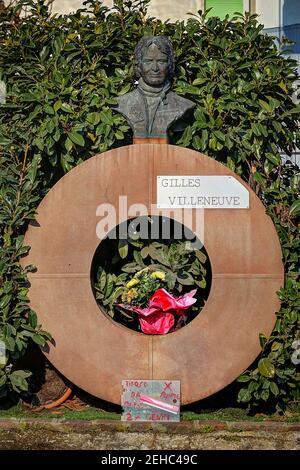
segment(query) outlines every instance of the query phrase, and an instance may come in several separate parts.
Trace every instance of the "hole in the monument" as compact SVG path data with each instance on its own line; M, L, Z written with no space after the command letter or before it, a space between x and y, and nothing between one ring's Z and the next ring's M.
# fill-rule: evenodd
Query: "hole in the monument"
M91 280L94 296L102 312L108 315L115 321L131 329L146 334L167 334L178 330L188 324L200 313L209 295L211 284L211 266L207 252L201 242L190 229L173 219L161 216L141 216L134 219L129 219L115 227L99 245L94 255L91 268Z

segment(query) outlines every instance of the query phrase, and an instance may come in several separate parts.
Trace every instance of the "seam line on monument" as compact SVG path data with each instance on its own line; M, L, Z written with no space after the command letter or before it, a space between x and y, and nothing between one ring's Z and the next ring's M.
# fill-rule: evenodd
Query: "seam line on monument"
M282 274L274 273L275 274L259 273L215 273L211 276L216 279L229 278L233 278L233 279L237 278L252 279L250 278L263 279L280 279L282 278Z
M211 276L215 279L228 278L243 278L248 279L246 278L277 279L281 279L283 274L273 273L275 274L253 273L215 273ZM40 278L63 278L67 277L74 278L85 278L90 277L90 273L71 273L65 272L67 273L30 273L31 278L35 277Z
M67 277L74 278L89 278L91 274L87 273L30 273L30 277L33 278L33 277L40 278L63 278Z

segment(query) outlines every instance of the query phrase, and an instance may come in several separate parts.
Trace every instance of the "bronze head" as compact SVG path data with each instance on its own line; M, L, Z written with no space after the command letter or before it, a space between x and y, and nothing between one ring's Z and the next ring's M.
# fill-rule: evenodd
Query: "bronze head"
M135 59L135 73L137 78L142 77L146 84L155 87L160 87L167 81L171 79L174 73L174 54L172 45L168 38L164 36L143 36L138 43L134 53Z

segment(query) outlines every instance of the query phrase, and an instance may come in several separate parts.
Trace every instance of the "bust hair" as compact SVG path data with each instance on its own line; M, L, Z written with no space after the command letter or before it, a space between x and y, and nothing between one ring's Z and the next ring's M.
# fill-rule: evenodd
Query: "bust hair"
M134 52L135 72L135 76L140 79L140 66L142 62L143 51L149 48L154 43L161 51L167 55L168 61L168 76L170 80L173 76L174 72L175 62L173 47L171 41L165 36L143 36L139 41L136 47Z

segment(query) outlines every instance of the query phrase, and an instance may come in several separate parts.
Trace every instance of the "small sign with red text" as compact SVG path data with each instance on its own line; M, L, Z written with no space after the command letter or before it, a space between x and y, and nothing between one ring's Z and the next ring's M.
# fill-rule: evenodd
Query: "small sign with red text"
M180 422L180 381L174 380L149 380L131 379L122 381L122 406L123 408L122 421L143 422Z

